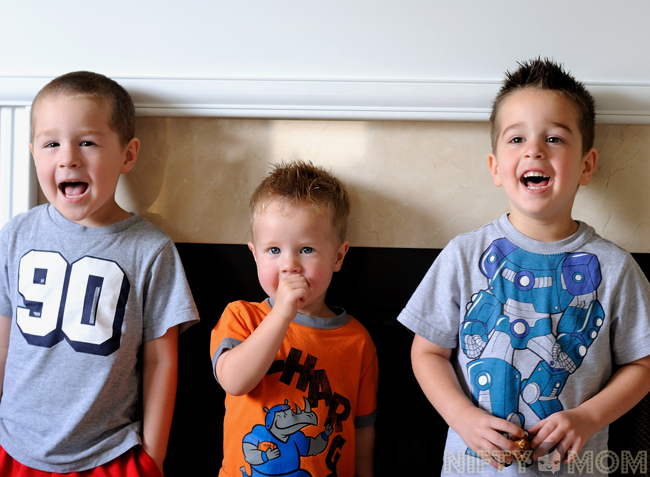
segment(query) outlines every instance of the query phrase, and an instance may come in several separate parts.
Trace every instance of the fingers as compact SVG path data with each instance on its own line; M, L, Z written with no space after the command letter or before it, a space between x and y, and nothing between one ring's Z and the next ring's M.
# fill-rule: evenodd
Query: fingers
M297 311L305 301L309 294L309 285L306 279L302 276L298 274L293 274L282 278L278 285L274 307L283 313L289 319L293 319L296 315Z
M525 433L524 430L509 421L485 414L484 415L472 421L469 429L468 427L469 434L466 434L468 447L473 450L489 465L498 470L502 470L504 466L512 464L513 460L513 453L517 453L521 451L520 446L504 434L510 434L516 439L524 437Z
M297 303L304 302L309 293L309 286L307 281L302 275L294 274L282 278L278 286L278 299L282 293L288 301L294 301Z
M296 287L300 288L304 288L308 287L307 281L302 275L298 274L290 274L280 279L278 286L279 289L283 286L290 288Z
M511 448L512 441L506 438L497 431L494 435L493 439L483 439L480 449L476 452L483 461L498 470L500 470L512 464L513 460L511 452L515 452L517 449Z
M530 430L531 433L536 432L536 435L531 444L536 449L535 454L535 458L539 458L544 452L548 452L557 446L558 451L565 462L571 462L576 458L593 433L587 424L581 419L578 413L565 411L556 413L548 418L537 423Z
M505 432L519 438L523 438L527 433L522 428L515 424L509 421L500 419L500 423L498 428L501 432Z

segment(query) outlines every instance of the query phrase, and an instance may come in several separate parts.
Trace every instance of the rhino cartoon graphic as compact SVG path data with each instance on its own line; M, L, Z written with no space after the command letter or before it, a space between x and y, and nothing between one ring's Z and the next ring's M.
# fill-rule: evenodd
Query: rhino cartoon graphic
M265 425L257 425L243 438L243 451L245 460L251 467L251 476L247 474L244 465L240 469L244 477L290 476L301 477L311 477L310 473L300 468L300 458L304 456L314 456L326 450L329 438L333 431L332 425L327 424L324 431L316 438L307 436L300 430L308 426L317 426L318 418L312 410L308 399L304 398L305 405L303 410L296 404L294 412L286 399L284 404L276 405L269 409L265 407L266 416Z

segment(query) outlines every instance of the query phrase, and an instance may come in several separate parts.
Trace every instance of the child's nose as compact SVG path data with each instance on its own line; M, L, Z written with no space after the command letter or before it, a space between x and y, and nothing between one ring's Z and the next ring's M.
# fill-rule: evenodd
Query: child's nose
M532 139L527 142L527 147L525 151L527 157L532 158L541 159L545 156L544 147L545 143L542 141L536 139Z
M77 152L74 148L61 146L61 149L58 155L58 163L59 167L64 168L77 168L80 164L80 160L79 156Z
M299 260L293 254L287 253L283 256L282 268L282 272L286 274L299 273L301 269Z

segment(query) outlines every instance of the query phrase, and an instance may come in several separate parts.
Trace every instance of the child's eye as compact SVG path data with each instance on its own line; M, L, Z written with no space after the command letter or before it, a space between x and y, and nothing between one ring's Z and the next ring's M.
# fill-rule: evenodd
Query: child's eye
M548 139L547 137L547 142L552 143L559 143L563 141L560 138L556 137L549 137Z
M516 144L523 143L524 141L524 139L520 137L515 137L511 139L510 142Z
M54 142L51 142L44 144L43 148L49 148L58 147L59 145L59 143Z
M309 247L302 247L300 253L305 254L309 254L313 253L313 248Z
M277 247L272 247L269 249L269 253L274 254L278 254L282 251Z
M80 144L80 146L85 147L93 146L96 144L90 141L81 141Z

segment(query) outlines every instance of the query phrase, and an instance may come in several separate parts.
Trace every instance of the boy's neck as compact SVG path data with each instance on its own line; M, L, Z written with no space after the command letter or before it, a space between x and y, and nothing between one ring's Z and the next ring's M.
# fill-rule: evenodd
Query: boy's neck
M57 210L62 217L71 222L88 228L97 228L116 224L132 217L132 214L115 204L115 206L103 214L96 214L91 217L84 218L83 220L73 220L73 218L66 216L57 209Z
M512 214L508 214L508 218L511 224L520 232L526 236L537 241L549 243L563 240L574 234L579 229L579 224L569 216L567 219L561 221L547 222L537 221L528 217Z

